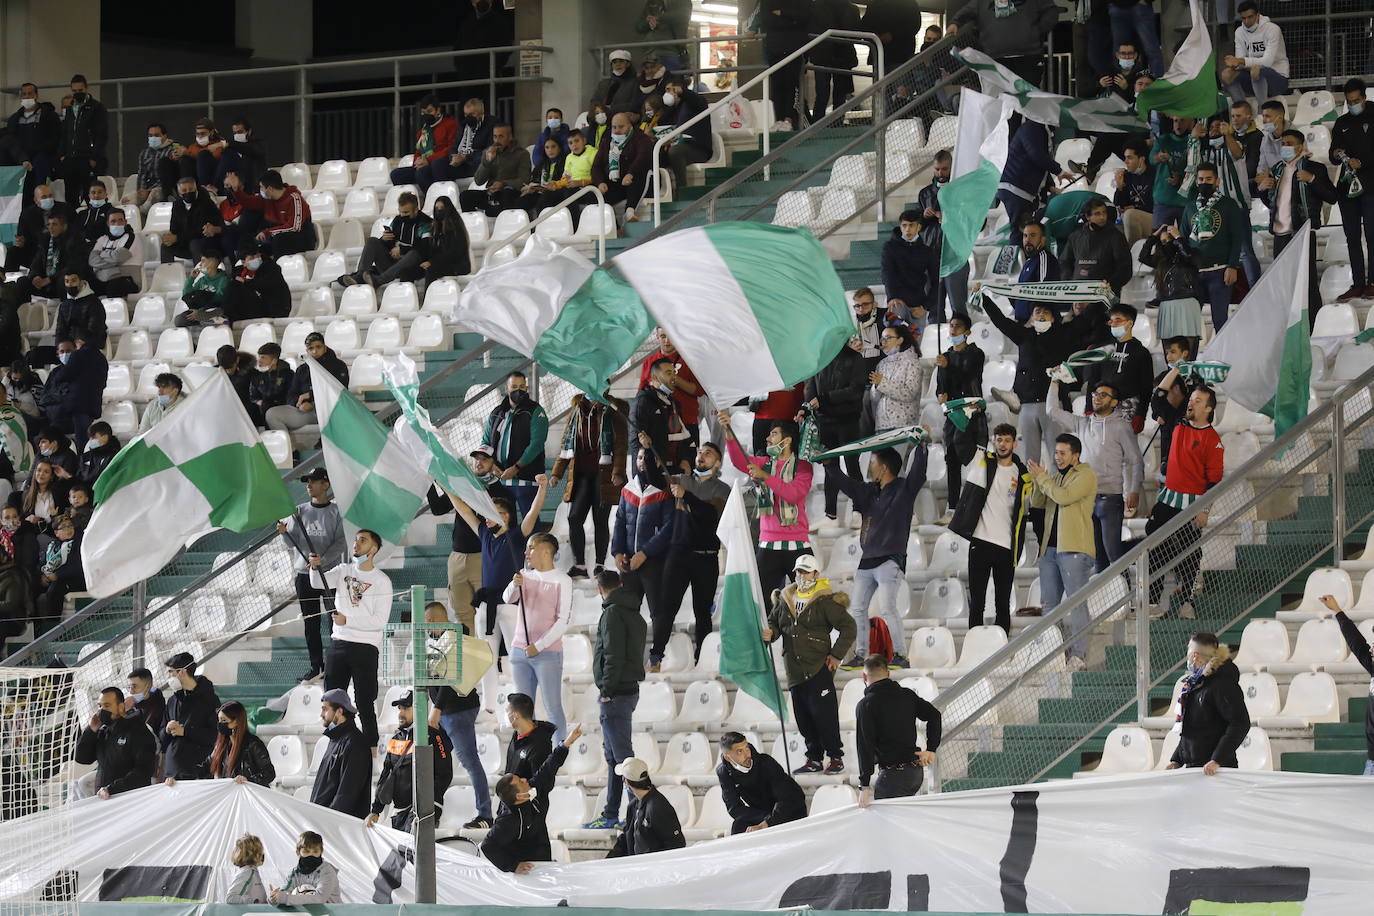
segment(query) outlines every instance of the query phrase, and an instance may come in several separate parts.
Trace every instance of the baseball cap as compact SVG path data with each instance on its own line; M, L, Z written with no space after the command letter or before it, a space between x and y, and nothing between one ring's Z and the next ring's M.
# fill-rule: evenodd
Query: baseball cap
M302 483L309 483L315 481L320 481L329 482L330 478L326 469L322 467L317 467L308 474L298 479Z
M470 456L480 456L490 458L494 458L494 451L489 445L479 445L470 451Z
M645 761L636 757L629 757L615 767L615 773L631 783L639 783L648 781L649 775L648 767Z
M322 702L327 702L342 708L351 715L356 715L357 711L353 701L346 690L339 688L335 688L325 692L321 698Z
M305 337L304 342L307 346L313 343L318 342L323 343L325 339L322 333L316 332L312 332Z
M413 706L413 691L407 691L407 692L391 703L390 705L394 707L403 707L408 708Z
M632 56L628 51L623 49L618 49L611 52L608 59L612 61L619 60L632 61Z
M794 571L802 571L812 573L820 573L820 567L815 557L809 554L803 554L798 557L793 567Z

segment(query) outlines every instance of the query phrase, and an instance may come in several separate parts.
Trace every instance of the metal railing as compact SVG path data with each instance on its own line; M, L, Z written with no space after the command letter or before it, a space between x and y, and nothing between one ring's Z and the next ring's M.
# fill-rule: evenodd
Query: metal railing
M313 102L387 96L391 112L389 136L372 137L369 146L374 150L389 146L399 156L408 150L410 122L405 119L403 97L446 89L484 90L489 107L495 110L499 87L529 82L553 82L550 76L501 75L498 59L526 52L550 55L555 49L542 45L519 45L504 47L337 60L290 65L102 79L92 85L111 118L114 147L111 163L119 176L131 173L143 143L141 133L132 148L126 143L128 123L132 120L137 130L149 120L167 119L166 112L190 111L185 125L202 115L215 120L217 111L235 117L271 106L289 106L293 123L292 160L317 161L335 157L312 147ZM479 80L440 80L437 75L441 64L446 69L462 58L486 58L487 76ZM311 87L322 79L359 81L360 85L346 89L316 90ZM135 98L142 86L157 89L157 102L142 102ZM235 81L257 83L247 91L226 93L225 85ZM67 84L45 84L42 89L67 89ZM280 154L273 154L272 161L287 161ZM6 87L4 93L17 93L17 87ZM381 126L368 123L369 130ZM255 125L262 119L254 114Z
M875 33L841 30L827 30L812 39L744 84L735 89L684 123L656 139L651 160L653 167L650 182L653 204L654 223L657 228L662 222L661 209L660 164L664 146L679 139L698 123L705 121L709 132L712 115L735 101L748 103L744 94L759 86L765 100L771 99L770 82L774 75L804 59L807 53L819 45L832 40L864 41L872 45L875 64L872 70L842 71L847 73L872 76L876 85L885 73L882 45ZM766 126L761 128L763 160L769 160L771 149L771 133ZM799 125L805 122L804 104L801 91L797 93ZM842 107L847 111L859 107L853 104Z
M1347 77L1374 75L1374 10L1364 0L1290 0L1268 11L1269 18L1282 29L1290 70L1290 83L1296 88L1321 88L1338 91ZM1217 46L1219 64L1223 55L1234 54L1234 23L1221 26Z
M1114 724L1148 718L1155 690L1171 683L1180 670L1188 636L1197 630L1225 634L1258 610L1276 610L1283 593L1302 590L1291 581L1312 566L1339 563L1346 536L1374 518L1374 495L1362 490L1352 499L1347 485L1374 486L1374 475L1352 460L1355 449L1374 446L1374 369L1333 394L1321 407L1226 476L1221 484L1153 533L939 695L945 726L934 785L1023 784L1078 769L1072 759ZM1084 673L1070 674L1064 664L1065 648L1105 628L1110 641L1102 667L1092 658ZM1157 603L1166 615L1153 621L1146 609ZM1187 602L1196 618L1175 617ZM1132 669L1118 665L1133 648ZM1175 592L1165 593L1166 576L1174 580Z

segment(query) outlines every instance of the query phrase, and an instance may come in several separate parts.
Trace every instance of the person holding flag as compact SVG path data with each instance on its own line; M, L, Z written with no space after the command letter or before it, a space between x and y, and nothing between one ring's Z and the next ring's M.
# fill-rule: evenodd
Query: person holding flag
M566 732L566 720L562 708L563 646L562 639L571 617L573 587L570 577L554 565L559 541L546 531L531 535L525 550L526 568L515 573L503 596L504 603L518 605L519 611L510 656L517 691L534 699L541 687L549 717L556 727L554 741L560 740ZM547 478L540 474L541 493L547 488Z
M301 683L312 683L320 679L325 671L322 629L327 626L332 635L332 616L335 608L332 590L314 587L307 558L318 552L325 568L331 569L342 562L345 544L344 526L338 506L330 499L330 481L326 468L318 467L300 480L306 484L309 500L298 505L290 518L277 523L278 532L293 550L294 587L304 627L310 668L297 680Z

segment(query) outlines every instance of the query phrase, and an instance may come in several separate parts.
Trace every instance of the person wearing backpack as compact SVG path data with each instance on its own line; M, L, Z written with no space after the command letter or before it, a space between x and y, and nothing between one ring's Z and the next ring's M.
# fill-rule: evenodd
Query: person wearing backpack
M853 654L841 667L851 670L859 668L871 650L869 607L875 592L879 593L879 614L888 632L889 645L896 648L889 661L893 667L909 667L909 662L901 652L904 631L897 610L897 591L904 577L908 542L916 496L925 483L928 453L925 445L915 445L908 454L905 475L901 455L893 448L884 448L872 453L869 464L869 482L861 481L839 469L837 461L827 465L827 475L834 473L841 489L850 499L854 509L864 515L867 523L861 536L862 556L856 573L853 601L849 609L856 623L857 631Z

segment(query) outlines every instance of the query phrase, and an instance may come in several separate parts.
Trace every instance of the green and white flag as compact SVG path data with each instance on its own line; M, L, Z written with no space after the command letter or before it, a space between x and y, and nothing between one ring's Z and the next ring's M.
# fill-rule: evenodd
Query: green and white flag
M809 230L748 222L723 222L675 232L639 245L618 255L611 263L624 275L717 405L727 405L742 398L788 388L826 367L855 331L854 318L831 259Z
M12 244L15 239L18 221L23 205L23 185L27 171L21 166L0 167L0 244Z
M481 270L464 289L452 317L455 322L538 362L542 368L599 400L611 378L631 357L638 346L652 331L652 322L634 290L572 249L559 247L536 235L531 237L520 254L510 262Z
M430 483L427 464L423 467L394 431L389 433L372 412L316 361L307 357L311 372L313 396L321 432L322 449L334 495L350 539L361 527L379 533L388 548L398 545L419 510Z
M1008 119L1014 104L1012 97L1005 95L997 99L966 87L961 90L958 127L951 171L951 180L940 191L943 237L939 274L942 278L957 272L966 265L993 203L1008 154Z
M1226 363L1231 367L1218 389L1246 408L1273 418L1277 437L1301 420L1308 412L1312 363L1307 302L1309 277L1309 246L1315 243L1310 223L1305 224L1245 297L1235 318L1226 324L1200 355L1209 363Z
M922 446L928 446L932 440L929 432L923 426L910 426L883 431L828 450L814 456L813 461L818 461L875 451L884 448L910 443Z
M157 574L180 550L215 530L252 531L290 515L295 505L226 375L217 372L190 394L187 403L123 448L100 475L94 488L96 507L82 542L82 559L89 591L100 597L112 595Z
M969 48L957 50L957 56L977 74L982 92L994 98L1005 95L1015 100L1015 112L1030 120L1070 131L1097 132L1126 132L1139 130L1138 121L1126 102L1115 94L1102 98L1083 99L1046 92L1028 82L983 52Z
M1177 117L1205 118L1226 108L1226 99L1218 92L1216 62L1208 26L1199 0L1190 0L1191 28L1164 75L1142 91L1135 100L1139 120L1146 120L1151 110Z
M23 414L10 403L0 406L0 447L13 466L17 483L22 481L30 472L34 459L34 449L27 437L27 427Z
M718 524L717 535L726 552L726 560L722 591L718 604L720 641L719 673L773 711L780 721L786 721L786 709L770 652L762 637L762 631L766 624L766 609L761 606L761 591L752 533L739 484L734 483Z
M383 357L383 377L403 414L395 423L394 433L411 454L414 461L447 492L459 498L481 516L501 523L502 519L484 486L478 480L466 462L452 453L446 443L444 434L434 426L426 409L418 403L419 383L415 362L402 352L397 357Z

